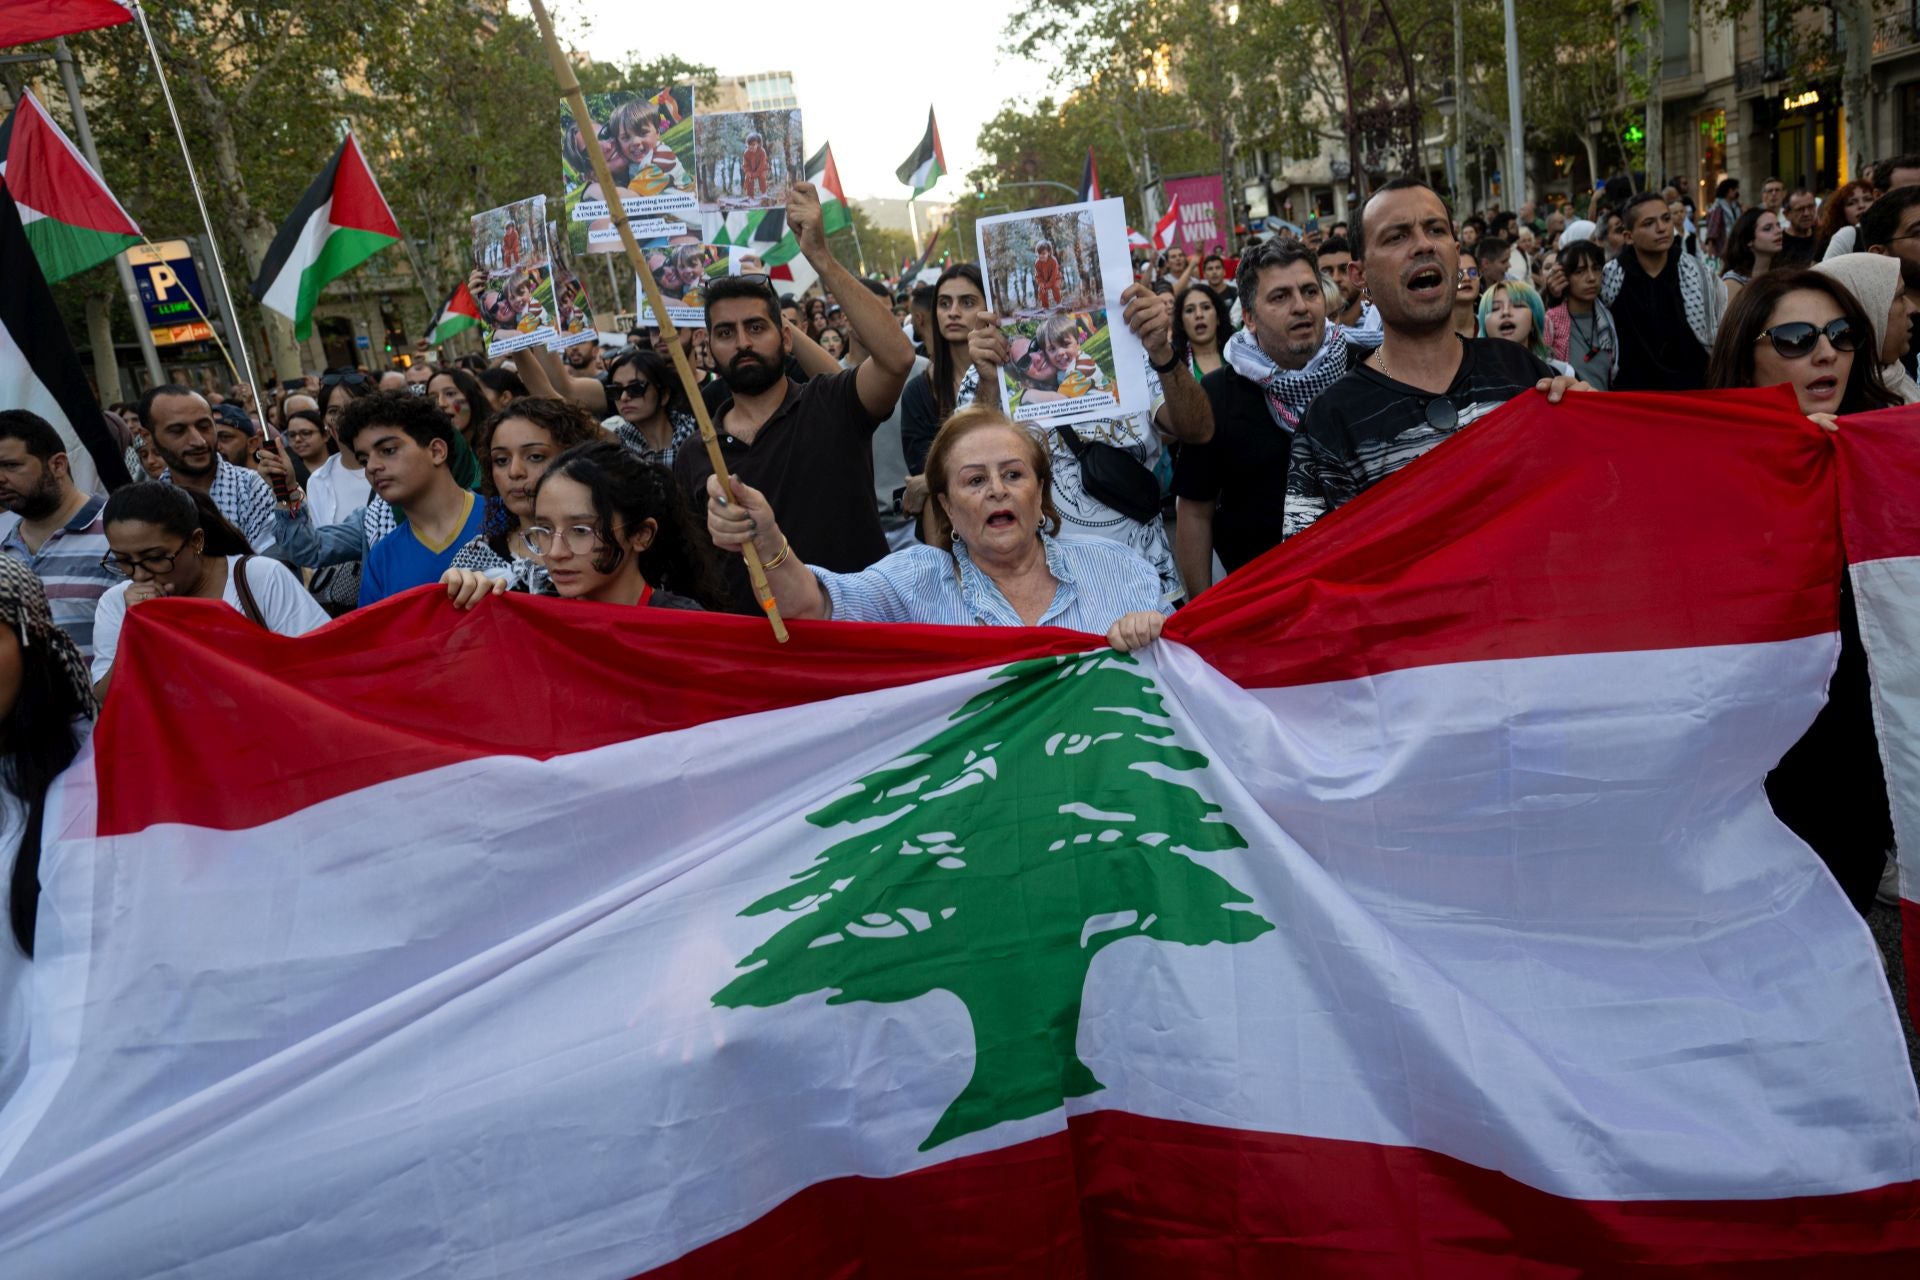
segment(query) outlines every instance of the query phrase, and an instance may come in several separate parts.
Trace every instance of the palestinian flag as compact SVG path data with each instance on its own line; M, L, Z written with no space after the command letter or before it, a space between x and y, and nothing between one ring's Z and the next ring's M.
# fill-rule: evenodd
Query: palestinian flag
M480 311L466 282L462 281L455 285L437 314L430 331L428 342L437 344L480 323Z
M1077 199L1082 202L1096 201L1103 198L1093 149L1089 146L1083 170Z
M9 190L0 190L0 373L0 408L30 410L50 422L65 441L75 483L84 490L119 487L129 482L123 451L106 428L103 413L60 315L16 203Z
M728 215L720 225L722 236L746 238L715 239L710 242L762 247L756 250L769 268L788 267L801 256L797 238L787 226L784 210L749 210ZM823 230L829 235L853 225L836 165L828 143L806 161L806 180L816 185L821 199Z
M297 338L308 337L314 305L325 286L400 238L398 226L350 131L334 156L299 201L292 215L283 223L269 249L251 293L262 306L293 321Z
M851 215L845 200L843 189L830 144L825 144L806 161L806 180L817 186L822 204L824 231L829 235L851 225Z
M1763 780L1820 713L1840 644L1840 575L1852 572L1904 860L1920 851L1913 768L1920 757L1920 410L1884 410L1821 433L1781 388L1700 396L1519 396L1206 593L1133 656L1067 630L794 622L785 647L756 619L505 594L462 612L429 585L290 640L199 601L159 600L129 613L101 725L49 799L35 961L8 971L34 1073L0 1108L0 1251L10 1275L71 1279L215 1269L230 1276L1060 1277L1909 1276L1920 1274L1920 1106L1877 945L1816 855L1772 813ZM239 760L282 760L295 739L300 759L206 785L205 744Z
M143 239L139 228L30 91L23 93L14 111L0 127L0 182L12 193L45 278L53 283L108 260Z
M944 156L933 111L930 107L926 133L912 155L896 170L898 179L913 189L913 199L926 192L945 174Z
M7 0L0 8L0 47L9 47L127 23L133 18L131 0Z

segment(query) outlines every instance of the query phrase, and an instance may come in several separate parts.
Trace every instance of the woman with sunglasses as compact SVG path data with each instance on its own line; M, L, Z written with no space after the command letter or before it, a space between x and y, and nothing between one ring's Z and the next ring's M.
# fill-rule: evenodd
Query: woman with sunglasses
M618 418L614 430L618 441L642 458L671 468L678 450L697 435L697 422L688 407L684 390L670 360L650 348L629 348L616 357L608 373L606 391Z
M110 550L102 565L127 580L107 590L97 602L91 675L97 692L104 698L117 650L118 637L129 608L157 597L182 597L221 601L279 635L301 635L328 622L326 614L295 575L278 561L253 555L245 537L224 518L204 493L150 480L125 487L111 494L101 514Z
M1767 778L1767 793L1777 816L1819 855L1862 915L1871 905L1893 837L1888 797L1875 734L1866 661L1848 575L1841 573L1838 603L1840 651L1825 705L1808 731ZM1709 368L1709 388L1791 386L1802 411L1831 431L1838 428L1833 416L1862 412L1898 403L1882 382L1873 349L1874 329L1859 301L1840 281L1818 271L1792 268L1772 271L1744 289L1722 325Z
M523 553L539 556L546 580L541 593L627 606L718 610L725 607L713 555L699 536L680 488L667 468L644 459L615 443L599 442L574 446L550 464L535 485L533 521L522 531ZM507 578L455 567L442 576L454 605L469 609L481 599L510 589Z

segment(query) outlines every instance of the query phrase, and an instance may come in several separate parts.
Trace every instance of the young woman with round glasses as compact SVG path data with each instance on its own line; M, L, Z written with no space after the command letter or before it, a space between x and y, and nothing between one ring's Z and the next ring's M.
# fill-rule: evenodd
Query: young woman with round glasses
M536 485L533 519L519 534L522 553L538 557L546 579L545 593L614 604L686 609L721 609L722 595L712 554L697 536L691 513L669 470L616 444L604 442L574 446L550 464ZM455 605L468 609L488 595L508 590L507 580L455 567L442 578Z

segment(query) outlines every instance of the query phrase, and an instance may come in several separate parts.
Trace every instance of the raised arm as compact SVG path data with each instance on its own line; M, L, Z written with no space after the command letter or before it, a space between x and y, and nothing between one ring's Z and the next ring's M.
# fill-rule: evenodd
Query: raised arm
M788 225L794 228L803 254L820 277L824 288L834 297L869 358L858 367L856 385L862 403L876 421L891 415L913 367L914 350L884 301L870 292L834 257L826 240L818 191L812 183L800 182L792 186L787 209Z
M1211 408L1204 392L1192 375L1188 362L1177 358L1173 342L1172 300L1135 282L1122 293L1125 323L1144 345L1149 360L1160 379L1164 402L1154 416L1155 426L1167 437L1183 443L1203 444L1211 439L1214 428Z
M807 334L804 328L787 321L785 327L792 340L792 349L795 362L811 377L821 377L841 372L841 366L820 344Z

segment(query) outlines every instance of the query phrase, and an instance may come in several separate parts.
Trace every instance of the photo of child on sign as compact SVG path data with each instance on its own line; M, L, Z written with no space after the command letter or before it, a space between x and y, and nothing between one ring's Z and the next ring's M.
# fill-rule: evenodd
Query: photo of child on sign
M1000 368L1001 407L1016 421L1047 423L1090 422L1146 412L1150 405L1144 350L1130 329L1110 321L1121 315L1120 294L1132 281L1122 201L1105 200L985 218L977 224L978 260L983 263L988 305L1008 342L1008 361Z
M728 210L784 208L791 184L804 178L805 159L800 110L771 110L703 115L694 120L694 148L697 159L696 189L701 208L709 210Z
M545 196L538 196L473 216L471 220L474 270L468 284L480 311L488 356L495 356L550 342L556 334L552 265L548 240Z
M559 224L550 224L548 228L550 247L552 251L552 279L553 309L557 333L549 343L549 350L560 351L574 345L597 340L598 336L593 326L589 300L585 288L573 263Z
M1102 285L1092 212L1085 208L1069 213L1032 215L996 223L982 234L983 261L991 278L993 294L1005 315L1036 316L1062 310L1083 311L1102 306Z
M669 317L676 327L699 328L705 325L704 298L708 278L714 266L727 261L724 247L703 244L691 235L643 246L647 262L665 300ZM643 326L658 327L652 309L643 296L640 321Z
M687 85L654 92L620 92L586 95L589 112L597 128L597 140L629 218L640 220L634 231L643 238L669 235L678 230L678 218L697 212L693 167L693 89ZM563 176L568 222L588 225L588 247L595 251L614 251L620 240L611 220L606 196L595 175L590 152L570 111L563 106L561 114Z

